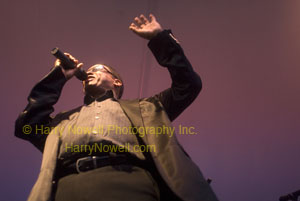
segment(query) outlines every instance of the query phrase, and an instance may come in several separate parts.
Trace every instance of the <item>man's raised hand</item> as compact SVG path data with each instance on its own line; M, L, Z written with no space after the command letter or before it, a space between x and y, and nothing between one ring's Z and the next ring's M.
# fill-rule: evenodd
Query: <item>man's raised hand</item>
M129 26L130 27L128 28L141 37L149 40L151 39L163 30L161 26L156 20L155 16L151 14L149 15L150 21L143 15L140 15L140 17L136 17L134 18L134 22Z

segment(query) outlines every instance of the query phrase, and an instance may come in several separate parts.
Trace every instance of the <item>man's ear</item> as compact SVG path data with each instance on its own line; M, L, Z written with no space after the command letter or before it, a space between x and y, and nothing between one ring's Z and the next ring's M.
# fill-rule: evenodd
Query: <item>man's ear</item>
M114 83L113 81L114 86L119 87L123 86L122 85L122 82L118 79L114 79Z

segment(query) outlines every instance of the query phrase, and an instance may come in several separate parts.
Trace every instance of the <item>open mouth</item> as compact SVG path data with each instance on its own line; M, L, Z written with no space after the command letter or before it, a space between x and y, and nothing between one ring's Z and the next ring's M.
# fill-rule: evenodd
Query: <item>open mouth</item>
M96 78L93 76L88 76L86 80L87 81L91 81Z

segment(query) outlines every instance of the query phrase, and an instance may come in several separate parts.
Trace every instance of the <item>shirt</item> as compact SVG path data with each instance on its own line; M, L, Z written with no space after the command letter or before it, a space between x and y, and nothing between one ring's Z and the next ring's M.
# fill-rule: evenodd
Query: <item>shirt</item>
M67 129L67 135L62 136L62 141L59 152L59 158L66 158L72 155L86 153L86 155L92 155L96 152L128 152L143 160L146 159L141 151L136 135L138 133L133 132L131 123L125 114L117 101L113 98L109 98L99 101L100 100L95 100L91 103L82 107L80 111L71 115L68 123L63 130Z

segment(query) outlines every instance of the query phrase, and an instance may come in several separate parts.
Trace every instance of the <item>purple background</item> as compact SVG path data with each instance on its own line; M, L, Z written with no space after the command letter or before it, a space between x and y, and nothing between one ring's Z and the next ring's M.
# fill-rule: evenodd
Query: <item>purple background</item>
M220 1L216 2L204 0L194 1L164 0L130 1L116 0L105 1L87 0L68 1L64 0L40 1L36 0L16 1L3 0L0 7L1 19L1 58L0 62L2 71L1 88L1 136L1 201L22 201L27 197L38 175L41 161L41 153L27 142L14 137L14 121L27 104L26 99L33 85L53 67L54 60L49 51L56 46L73 55L85 64L85 69L96 63L106 63L117 68L125 81L124 99L139 97L140 83L142 83L142 96L149 96L170 86L170 81L167 71L158 65L146 46L147 42L133 34L128 27L135 16L144 13L153 12L164 28L171 28L184 49L190 61L203 80L203 90L194 103L174 122L174 126L194 126L199 134L195 136L178 136L181 143L206 176L213 179L212 186L219 198L224 201L249 201L258 200L271 201L278 200L279 196L300 189L300 121L300 70L299 66L300 42L300 1ZM68 110L83 103L81 85L77 79L73 79L66 84L55 111ZM142 80L142 69L146 70Z

